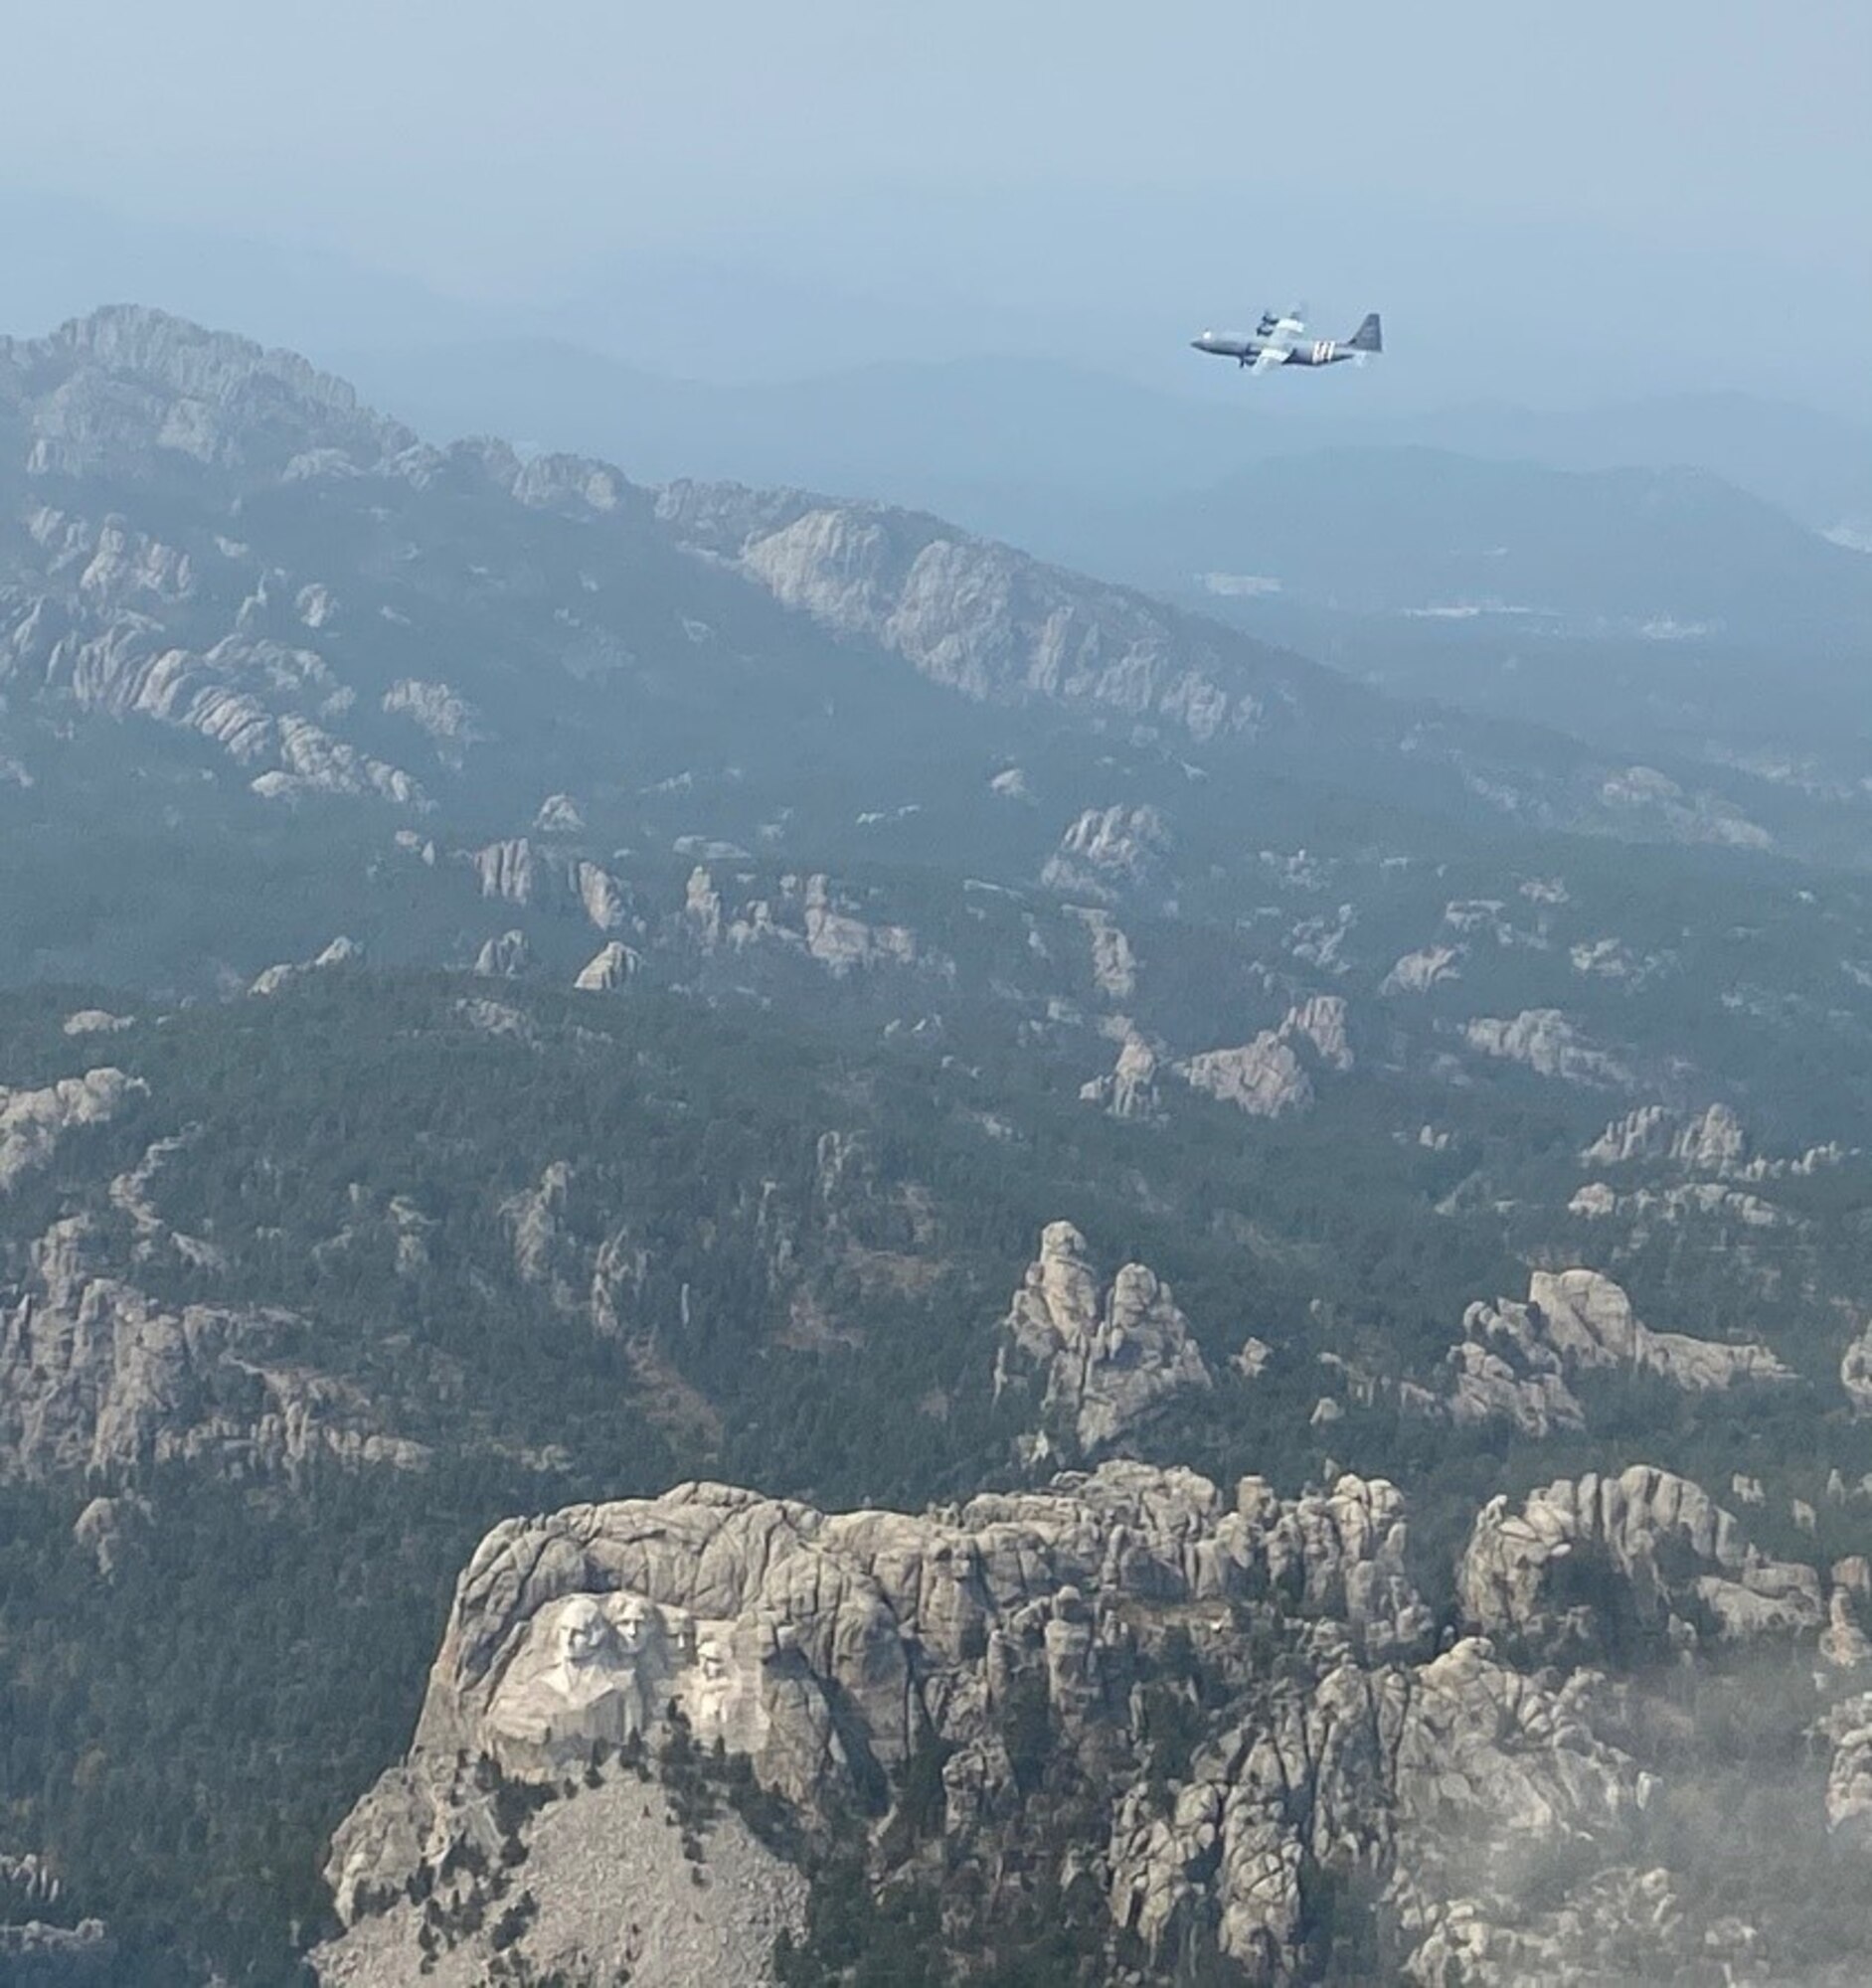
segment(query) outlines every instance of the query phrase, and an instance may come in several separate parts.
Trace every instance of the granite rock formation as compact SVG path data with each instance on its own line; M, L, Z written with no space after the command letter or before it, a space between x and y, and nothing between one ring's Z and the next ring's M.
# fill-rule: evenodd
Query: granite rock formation
M127 1100L147 1093L144 1083L113 1068L105 1067L35 1089L0 1087L0 1195L51 1161L61 1140L72 1130L107 1120L119 1112Z
M1343 996L1313 996L1290 1008L1277 1028L1263 1032L1246 1045L1200 1053L1175 1067L1190 1086L1236 1105L1251 1116L1273 1118L1308 1110L1316 1098L1311 1071L1343 1073L1353 1068L1354 1056L1347 1035L1347 1010Z
M1049 1454L1056 1443L1079 1456L1092 1456L1127 1438L1169 1396L1212 1387L1208 1366L1168 1288L1143 1264L1125 1264L1108 1283L1103 1285L1084 1237L1069 1223L1055 1222L1043 1231L1039 1250L1001 1328L995 1363L995 1397L1027 1395L1036 1398L1038 1454Z
M1595 1270L1533 1271L1527 1299L1472 1303L1463 1317L1463 1338L1450 1350L1443 1393L1417 1402L1465 1423L1505 1417L1533 1436L1586 1425L1586 1415L1570 1383L1584 1372L1651 1374L1689 1392L1721 1391L1745 1382L1786 1383L1794 1377L1771 1349L1758 1343L1730 1344L1650 1329L1636 1318L1623 1288Z
M292 1474L317 1454L352 1464L418 1468L425 1459L422 1447L387 1430L372 1404L353 1385L318 1371L295 1350L304 1337L302 1321L279 1309L159 1302L110 1267L94 1224L79 1215L60 1222L35 1245L28 1287L12 1311L0 1314L0 1477L36 1480L83 1473L107 1483L147 1464L194 1458L222 1471Z
M1734 1642L1814 1634L1828 1618L1823 1577L1808 1565L1773 1561L1748 1543L1738 1521L1691 1481L1648 1466L1634 1466L1618 1476L1561 1480L1529 1494L1517 1512L1499 1495L1479 1513L1457 1574L1463 1617L1474 1628L1543 1663L1599 1652L1634 1631L1651 1633L1662 1648L1693 1648L1702 1640Z
M888 1817L909 1763L937 1749L942 1868L1029 1883L1034 1845L1086 1879L1112 1945L1141 1956L1149 1978L1220 1961L1265 1988L1299 1979L1322 1886L1364 1881L1407 1982L1500 1988L1519 1981L1693 1980L1712 1963L1749 1958L1756 1933L1643 1855L1643 1819L1658 1783L1630 1750L1623 1693L1597 1669L1517 1668L1597 1657L1617 1632L1653 1630L1666 1646L1705 1635L1768 1647L1809 1640L1823 1614L1819 1574L1761 1556L1695 1484L1644 1467L1490 1504L1477 1520L1458 1578L1468 1633L1436 1649L1435 1619L1410 1582L1405 1502L1390 1484L1351 1476L1288 1501L1252 1476L1230 1496L1193 1472L1114 1461L1032 1492L989 1494L919 1516L864 1510L837 1516L710 1483L497 1527L463 1573L407 1762L388 1771L336 1833L327 1874L346 1933L315 1958L328 1983L415 1979L424 1914L445 1933L437 1968L480 1952L447 1936L472 1872L496 1868L510 1830L535 1906L517 1938L530 1965L594 1945L603 1927L666 1912L670 1845L624 1817L652 1805L630 1768L675 1729L721 1743L814 1835L833 1812ZM770 1980L759 1940L799 1906L785 1876L732 1829L694 1927L732 1985ZM1862 1826L1867 1719L1846 1699L1832 1716L1833 1762L1811 1789L1839 1832ZM1033 1719L1045 1720L1047 1757L1082 1795L1057 1812L1022 1763ZM501 1788L533 1789L520 1824L500 1822ZM1171 1748L1169 1708L1181 1703L1185 1738Z

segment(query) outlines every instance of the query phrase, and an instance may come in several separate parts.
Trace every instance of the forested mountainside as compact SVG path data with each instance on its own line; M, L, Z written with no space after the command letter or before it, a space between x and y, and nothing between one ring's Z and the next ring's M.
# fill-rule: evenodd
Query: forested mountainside
M634 484L605 464L420 442L293 358L123 309L0 350L0 1640L6 1951L98 1980L719 1980L929 1981L1850 1981L1863 1947L1872 1467L1872 903L1839 814L1375 692L1295 655L914 515L783 492Z

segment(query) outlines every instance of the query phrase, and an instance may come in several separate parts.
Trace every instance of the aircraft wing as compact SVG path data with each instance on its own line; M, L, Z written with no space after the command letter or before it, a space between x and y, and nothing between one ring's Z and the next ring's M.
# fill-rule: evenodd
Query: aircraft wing
M1266 347L1257 354L1250 369L1253 374L1263 374L1286 363L1287 352L1284 347L1271 346Z

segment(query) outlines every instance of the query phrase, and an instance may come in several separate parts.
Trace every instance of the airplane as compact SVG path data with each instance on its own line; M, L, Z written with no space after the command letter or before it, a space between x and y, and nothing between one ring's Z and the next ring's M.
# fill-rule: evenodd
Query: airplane
M1320 367L1348 360L1361 363L1369 356L1383 351L1380 314L1368 313L1349 340L1309 340L1304 335L1306 327L1300 308L1286 313L1264 311L1253 334L1236 335L1205 330L1192 344L1197 351L1236 359L1239 365L1259 374L1283 366Z

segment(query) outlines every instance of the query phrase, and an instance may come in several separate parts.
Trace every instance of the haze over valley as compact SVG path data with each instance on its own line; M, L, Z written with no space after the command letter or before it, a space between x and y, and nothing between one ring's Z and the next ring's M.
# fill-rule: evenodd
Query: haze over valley
M572 8L563 45L470 8L440 50L382 23L369 73L280 28L239 41L193 6L151 62L174 90L139 187L112 168L130 76L97 69L55 156L36 103L0 147L14 246L0 304L0 1980L88 1983L768 1988L1857 1983L1872 1935L1872 412L1848 366L1767 376L1738 340L1658 341L1735 297L1777 336L1788 271L1821 313L1853 305L1846 91L1863 24L1824 6L1789 35L1645 17L1607 76L1587 18L1523 50L1452 0L1427 54L1376 28L1363 63L1288 25L1188 47L1092 12L1061 39L966 8L925 49L828 1L782 38L731 7L708 47ZM1260 378L1187 351L1220 292L1250 325L1310 256L1322 337L1383 308L1386 352L1366 367ZM1565 79L1598 92L1605 151L1568 163ZM1260 143L1181 127L1220 113L1208 53L1259 121ZM294 78L295 155L261 142L262 78ZM1403 63L1448 129L1417 138L1377 72ZM1742 118L1772 159L1748 180L1727 154ZM1821 52L1828 71L1797 119L1786 79ZM50 78L63 29L22 48Z

